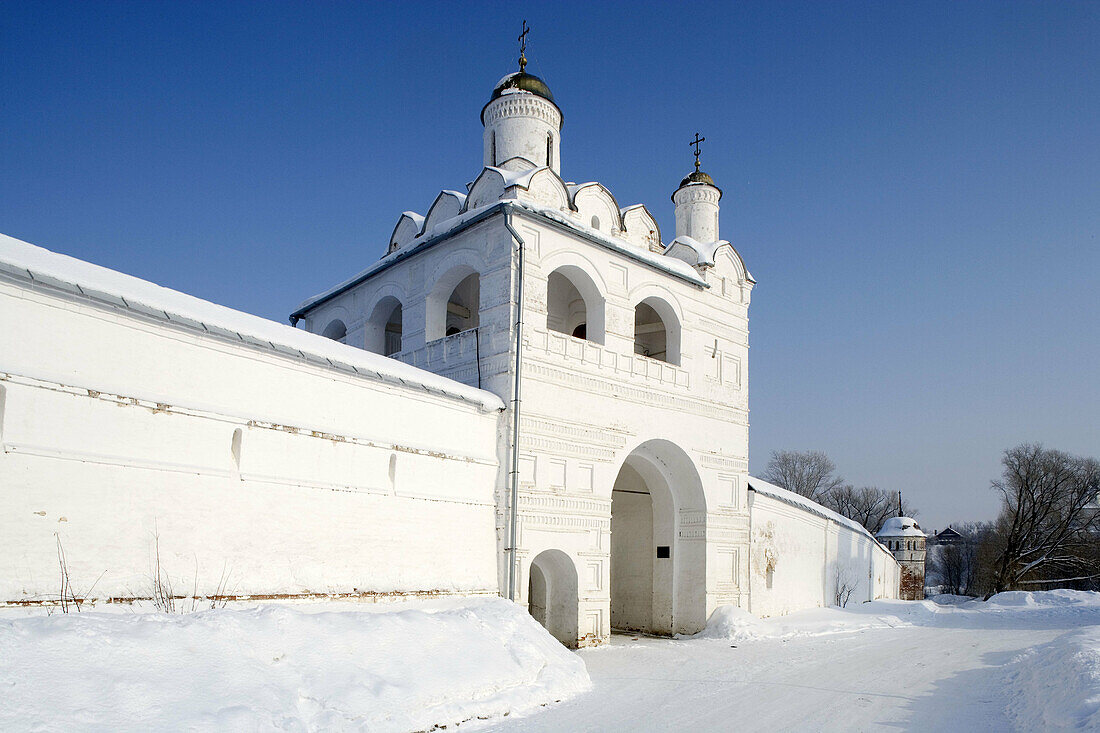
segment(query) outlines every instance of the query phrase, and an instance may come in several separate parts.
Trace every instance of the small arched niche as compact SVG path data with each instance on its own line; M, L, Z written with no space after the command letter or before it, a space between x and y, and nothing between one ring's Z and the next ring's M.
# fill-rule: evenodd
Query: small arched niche
M328 324L322 332L322 336L342 343L346 343L347 329L343 321L339 319L335 319L328 323Z
M674 312L668 303L658 298L651 297L643 300L635 308L635 353L640 355L674 364L680 364L680 331L679 324Z
M597 343L604 343L604 298L590 277L578 267L570 265L556 269L549 275L547 285L547 329Z
M533 560L530 566L528 589L528 609L531 616L541 624L556 638L567 647L574 648L578 645L578 578L575 564L564 551L553 549L541 552Z

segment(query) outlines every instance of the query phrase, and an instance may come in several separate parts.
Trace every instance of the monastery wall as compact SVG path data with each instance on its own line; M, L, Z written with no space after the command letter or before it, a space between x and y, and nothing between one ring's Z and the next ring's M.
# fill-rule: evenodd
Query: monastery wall
M800 497L780 498L788 492L752 479L753 485L768 486L767 492L749 491L749 501L752 531L750 554L751 612L762 617L783 615L800 609L841 605L853 605L870 600L898 597L899 567L888 550L866 532L853 527L852 523L822 508L814 512L811 502Z
M386 371L390 360L162 289L170 301L222 316L221 325L193 311L182 316L119 291L79 284L81 267L153 290L155 286L4 238L0 252L77 266L65 275L0 261L0 530L6 549L0 557L0 603L57 599L60 592L58 542L63 546L73 591L99 598L151 596L156 558L176 594L287 595L316 593L383 594L398 592L497 593L495 499L498 399L397 363L398 372Z

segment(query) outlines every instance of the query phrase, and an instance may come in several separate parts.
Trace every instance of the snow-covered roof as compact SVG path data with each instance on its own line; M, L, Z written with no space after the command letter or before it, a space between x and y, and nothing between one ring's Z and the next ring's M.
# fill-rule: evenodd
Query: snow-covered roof
M403 217L407 217L413 221L418 227L422 227L425 220L425 216L413 211L405 211L401 213Z
M579 233L603 246L701 287L710 287L695 269L681 260L645 250L626 241L613 238L597 230L579 223L558 211L526 201L509 199L492 202L465 212L441 224L439 229L407 246L390 253L376 261L353 276L332 287L301 302L291 315L291 320L303 317L307 311L360 283L408 257L430 247L461 229L499 210L510 207L534 213ZM494 169L502 175L508 174L508 180L520 180L527 172L518 173Z
M877 534L877 536L884 537L925 537L924 533L914 519L907 517L892 517L887 519Z
M0 234L0 271L21 279L39 283L190 328L195 328L213 335L321 363L368 378L400 384L476 404L486 410L503 409L504 405L497 396L383 356L350 346L276 322L200 299L144 280L64 255Z
M501 175L504 187L509 188L515 186L528 187L534 175L540 171L547 168L546 166L536 167L515 171L493 166L486 166L485 169L494 171Z
M583 234L589 239L597 240L599 244L632 258L679 277L701 287L710 288L704 278L691 266L684 261L638 247L625 240L618 239L576 221L556 210L541 206L529 201L508 201L511 205L534 212Z
M442 224L438 231L415 242L411 245L389 253L346 280L302 301L291 316L292 320L300 317L309 309L348 289L413 254L423 250L467 224L486 215L493 209L501 206L503 202L496 201L467 211Z
M799 494L785 489L755 477L749 476L748 483L751 490L805 510L822 517L843 525L874 540L875 536L861 524Z

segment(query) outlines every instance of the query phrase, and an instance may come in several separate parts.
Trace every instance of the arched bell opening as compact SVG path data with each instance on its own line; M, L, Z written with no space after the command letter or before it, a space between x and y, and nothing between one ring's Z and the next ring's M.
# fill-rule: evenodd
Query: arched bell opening
M338 319L333 319L325 328L322 332L322 336L342 343L346 343L347 331L346 326L342 320Z
M597 343L604 343L604 319L605 301L595 283L582 269L574 265L567 265L550 272L547 282L547 329Z
M480 322L479 314L480 304L480 274L468 265L460 265L451 269L438 280L427 298L425 332L426 340L431 341L478 327Z
M659 298L651 297L640 301L635 308L635 339L634 350L636 354L675 364L680 364L680 324L669 304Z
M459 282L451 293L447 301L445 318L446 324L445 335L450 336L479 326L480 278L477 273L473 273Z
M365 339L364 348L372 352L390 356L402 350L403 325L403 310L401 302L391 295L380 300L373 310L365 326Z

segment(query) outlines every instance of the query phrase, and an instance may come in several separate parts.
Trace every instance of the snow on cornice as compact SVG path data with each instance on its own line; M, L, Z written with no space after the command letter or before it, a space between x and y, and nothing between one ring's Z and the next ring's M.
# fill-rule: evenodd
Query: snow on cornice
M160 286L154 283L55 252L0 234L0 271L18 279L50 287L184 327L198 330L219 338L273 350L285 355L323 364L370 379L399 384L475 404L485 410L505 409L500 399L492 394L405 364L396 360L337 342L333 340Z

